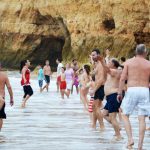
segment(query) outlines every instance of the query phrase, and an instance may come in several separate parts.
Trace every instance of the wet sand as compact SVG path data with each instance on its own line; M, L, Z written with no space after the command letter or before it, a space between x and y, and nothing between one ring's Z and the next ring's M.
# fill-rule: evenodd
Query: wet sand
M6 97L7 101L6 111L7 113L7 118L4 123L4 127L0 135L0 150L124 150L126 142L126 135L123 127L121 132L124 138L122 141L115 143L110 142L113 137L114 133L112 128L109 124L105 122L107 130L105 132L93 131L90 127L90 123L89 116L83 112L83 105L80 103L79 96L76 95L75 90L73 95L71 95L70 99L61 100L60 95L56 92L56 88L54 78L51 83L49 92L43 92L41 95L38 90L38 83L36 80L32 80L32 87L34 87L34 95L29 101L26 109L20 109L22 99L23 91L20 82L19 75L11 74L9 76L16 76L10 78L14 93L15 102L15 106L11 108L9 105L8 93ZM134 149L137 149L138 129L138 120L134 114L131 118L132 122L135 140L135 144ZM145 136L144 147L145 150L150 150L150 131L148 131Z

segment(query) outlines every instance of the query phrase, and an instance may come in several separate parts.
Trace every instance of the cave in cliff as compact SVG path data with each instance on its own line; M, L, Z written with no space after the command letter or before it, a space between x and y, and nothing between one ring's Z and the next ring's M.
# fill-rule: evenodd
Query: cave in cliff
M41 40L40 44L36 47L33 47L34 49L30 56L29 57L32 64L34 64L34 66L33 67L39 64L39 63L43 65L45 60L49 60L50 62L50 64L52 68L52 70L56 70L56 60L57 58L62 59L62 51L65 41L64 37L56 37L58 38L50 36L49 37L47 36L43 36L42 35Z

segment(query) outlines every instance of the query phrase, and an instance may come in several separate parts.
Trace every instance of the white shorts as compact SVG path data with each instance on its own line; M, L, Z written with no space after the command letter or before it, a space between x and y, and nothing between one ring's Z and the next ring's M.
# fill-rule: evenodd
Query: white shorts
M66 81L67 85L67 89L70 90L72 89L73 82L71 81Z
M146 116L150 115L150 99L149 88L143 87L129 87L122 102L121 107L121 108L123 112L123 114L128 115L132 114L132 113L137 107L138 113L138 115Z

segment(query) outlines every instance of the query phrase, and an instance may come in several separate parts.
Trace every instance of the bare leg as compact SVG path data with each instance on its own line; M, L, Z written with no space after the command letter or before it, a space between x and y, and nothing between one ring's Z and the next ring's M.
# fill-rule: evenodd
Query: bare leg
M61 90L61 95L62 99L64 99L64 95L65 91L63 90Z
M22 106L20 107L25 108L27 100L30 98L30 95L28 95L23 99Z
M40 93L42 93L42 86L40 89Z
M143 142L145 133L146 125L145 120L145 116L140 116L138 117L139 123L139 139L138 146L138 150L142 150Z
M88 111L88 104L86 98L86 97L83 91L81 91L80 95L81 93L81 99L82 101L84 106L84 110L87 111Z
M93 117L92 124L92 128L96 129L97 116L96 115L96 104L94 103L96 103L94 99L93 106Z
M76 86L76 90L77 94L79 94L79 90L78 86Z
M72 95L73 93L73 86L72 84L71 93Z
M104 108L103 112L103 116L105 120L107 120L111 125L111 120L110 119L108 110L105 110Z
M121 140L121 137L119 124L116 118L117 114L118 113L110 113L109 115L111 123L115 131L115 136L117 137L116 140Z
M103 115L100 109L102 105L102 101L98 100L95 101L97 101L96 108L96 112L97 118L99 122L100 128L102 130L104 130L104 124L103 119Z
M130 124L129 116L127 115L122 115L122 120L123 118L125 128L128 138L128 143L127 148L132 148L132 147L134 144L132 133L131 122Z
M44 90L47 86L47 83L42 89L43 92Z
M59 85L58 81L56 82L57 88L57 92L59 92Z
M49 89L49 84L46 85L47 93Z
M3 119L0 119L0 131L1 131L3 123Z
M69 98L71 90L69 89L67 89L67 94L68 96L67 97Z

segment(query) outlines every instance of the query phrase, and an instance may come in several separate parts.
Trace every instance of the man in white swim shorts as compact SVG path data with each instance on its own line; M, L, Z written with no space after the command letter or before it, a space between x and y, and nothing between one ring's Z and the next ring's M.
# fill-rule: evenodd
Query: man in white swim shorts
M134 144L134 142L132 134L132 130L130 122L129 117L136 108L137 108L138 112L139 128L139 135L138 150L142 150L143 143L146 125L145 121L145 117L149 115L150 113L150 108L149 89L150 69L150 63L149 61L145 59L147 54L147 52L146 48L144 44L141 44L136 46L136 57L130 59L125 63L123 71L121 76L119 88L118 93L118 97L117 95L118 101L122 100L121 108L123 114L123 118L126 131L128 137L128 141L127 148L130 149ZM127 85L128 89L123 100L122 99L122 93L125 82L125 80L128 80Z

